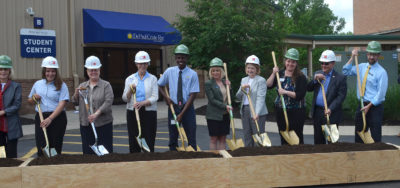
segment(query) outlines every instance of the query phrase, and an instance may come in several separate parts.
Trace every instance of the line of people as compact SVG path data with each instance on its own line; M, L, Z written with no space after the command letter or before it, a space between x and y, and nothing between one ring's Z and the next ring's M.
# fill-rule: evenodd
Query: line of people
M314 93L311 112L314 118L314 144L327 144L320 125L327 124L325 114L331 115L331 122L338 125L342 119L342 105L347 93L346 76L356 75L356 67L352 65L353 58L358 55L358 49L353 49L351 58L343 67L343 74L334 70L336 57L333 51L327 50L322 53L320 59L321 69L315 72L313 79L307 81L306 76L301 72L298 64L299 52L293 48L286 52L283 70L275 66L267 80L260 75L260 60L253 54L246 59L245 66L246 77L242 78L241 85L236 94L236 98L240 101L240 111L242 119L245 146L250 147L255 145L252 136L256 131L255 120L260 126L260 132L265 133L265 124L268 112L265 101L267 90L277 86L276 73L279 74L282 89L276 89L278 94L283 96L287 111L290 127L299 136L300 144L304 144L303 129L306 115L305 104L305 97L307 90ZM114 97L112 87L109 82L100 78L101 62L96 56L89 56L84 63L89 79L78 86L70 98L67 86L62 80L58 70L60 63L53 57L45 57L42 62L42 79L35 82L30 92L28 102L35 104L34 98L40 101L44 118L41 122L37 112L35 119L35 138L39 156L43 155L41 148L46 145L42 128L46 126L50 146L55 148L57 153L61 153L67 122L65 107L69 101L79 106L79 118L82 143L82 150L84 154L94 154L90 147L94 142L94 134L89 124L94 121L99 145L104 145L109 152L113 152L113 119L111 107ZM142 151L135 138L139 131L134 110L138 109L139 113L142 136L148 144L150 151L154 153L154 148L157 126L157 107L158 93L162 94L167 105L172 105L176 113L176 120L181 123L187 136L189 145L196 149L196 120L193 102L200 91L198 76L196 72L187 66L190 54L188 47L182 44L176 47L174 52L177 65L166 70L159 80L147 71L151 61L148 53L140 50L135 57L137 72L126 78L122 99L127 102L126 109L127 126L129 138L129 149L130 153ZM362 142L360 138L356 133L362 129L361 110L366 113L367 128L371 130L373 139L377 142L381 141L381 128L383 112L383 102L385 98L388 82L387 74L384 68L377 62L382 48L377 41L371 41L366 48L368 62L360 64L359 71L363 81L361 95L364 101L364 107L360 106L355 115L356 128L355 141ZM217 57L210 61L209 79L205 84L205 92L208 98L206 117L210 138L210 149L226 149L225 139L229 132L230 119L228 113L232 108L227 102L227 88L230 84L229 80L224 79L223 61ZM5 146L7 157L12 158L17 157L17 147L18 139L22 137L22 128L18 113L21 103L21 85L12 80L12 61L7 55L0 55L0 80L1 84L0 101L0 146ZM169 149L174 151L178 145L178 134L171 109L168 109ZM280 131L285 131L285 122L281 100L278 96L274 102L277 124ZM83 89L88 90L88 107L92 113L88 115L84 99L78 92ZM323 81L323 86L325 90L328 107L325 111L321 87L318 81ZM252 116L248 99L242 91L250 92L250 99L254 107L256 116ZM281 145L288 144L281 135ZM136 104L131 96L135 90ZM361 92L356 90L359 101Z

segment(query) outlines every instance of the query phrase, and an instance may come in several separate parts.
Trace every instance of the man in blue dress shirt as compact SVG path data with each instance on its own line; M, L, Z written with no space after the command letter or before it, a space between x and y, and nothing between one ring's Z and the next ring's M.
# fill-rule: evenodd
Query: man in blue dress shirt
M177 116L177 121L181 123L186 133L188 140L188 144L196 150L196 120L193 102L198 92L200 92L199 86L199 82L197 73L186 65L189 57L189 48L182 43L175 48L175 58L177 65L167 69L158 81L159 89L160 92L163 96L168 106L172 103ZM171 151L175 151L178 144L178 132L174 122L170 122L174 120L170 108L168 117L169 139L169 148ZM169 98L166 94L164 88L168 83L170 96Z
M375 41L369 42L366 50L368 62L366 63L361 63L359 66L360 81L362 86L357 88L362 88L361 90L364 90L364 95L363 99L364 103L364 107L356 111L356 131L361 131L363 127L362 115L361 111L364 111L366 115L366 123L371 132L371 135L375 142L381 142L382 132L382 120L384 108L383 104L385 97L388 85L388 76L386 70L378 63L378 59L382 50L379 42ZM357 75L356 66L352 66L353 57L358 55L358 49L356 48L352 51L352 55L348 62L343 67L343 74L347 76L353 75ZM362 143L362 141L356 132L354 140L358 143ZM360 101L360 91L357 89L357 96Z

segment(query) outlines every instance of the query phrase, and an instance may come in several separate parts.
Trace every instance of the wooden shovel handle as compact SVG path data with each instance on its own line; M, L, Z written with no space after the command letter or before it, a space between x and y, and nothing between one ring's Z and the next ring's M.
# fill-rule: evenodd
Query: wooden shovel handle
M249 92L246 92L246 95L248 99L249 105L249 107L251 111L253 118L257 116L256 115L253 104L251 100L250 93L250 89L249 87ZM254 120L256 125L257 131L259 134L260 132L258 122L257 120Z
M361 90L361 83L359 70L358 59L358 55L355 55L355 65L356 67L358 87L360 99L361 104L361 108L365 107L364 106L363 101L364 94ZM366 116L364 111L362 111L363 127L362 132L364 132L366 128Z
M40 120L40 123L44 121L44 119L42 111L40 106L40 102L33 96L32 98L36 104L37 106L39 116ZM46 146L49 146L48 136L47 135L47 131L46 127L42 127L42 131L43 131L46 143Z
M324 85L319 81L321 80L317 80L321 86L322 93L324 105L325 112L326 111L328 110L326 97ZM328 125L330 125L329 114L326 114L327 124Z
M231 117L230 121L232 132L232 137L234 141L236 140L235 131L235 127L233 117L232 110L230 110L230 119ZM226 88L228 103L229 106L233 106L231 104L230 87L231 86L227 85ZM223 63L225 75L226 80L228 80L229 82L227 67L226 63Z
M227 87L226 89L227 93L228 105L231 105L231 100L230 91L230 87L229 85L225 86ZM223 63L225 75L226 80L228 80L229 82L228 76L227 67L226 63Z
M286 105L285 105L283 96L281 94L280 96L281 100L284 113L284 116L286 124L286 131L290 130L289 129L289 123L286 109ZM277 84L279 89L283 88L282 87L280 81L279 72L276 73ZM275 68L276 67L278 67L276 61L275 52L273 51L271 52Z

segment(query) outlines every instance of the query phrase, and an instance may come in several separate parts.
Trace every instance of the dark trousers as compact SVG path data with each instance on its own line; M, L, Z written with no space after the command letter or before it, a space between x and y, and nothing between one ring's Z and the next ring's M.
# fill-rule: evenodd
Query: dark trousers
M18 139L8 140L8 138L7 133L0 131L0 146L5 146L6 156L8 158L17 158L17 147Z
M305 117L305 108L301 108L299 109L287 109L287 112L289 124L289 131L293 129L299 138L299 143L304 145L303 132ZM284 113L282 108L275 108L276 112L276 118L278 126L279 131L283 131L286 130L286 124L284 116ZM281 139L281 145L288 145L288 144L281 134L279 134Z
M62 150L63 140L66 129L67 123L67 119L65 111L62 111L52 122L46 129L50 148L55 148L58 154L61 154ZM46 147L46 143L44 135L43 130L40 126L40 120L39 115L40 114L36 113L35 120L35 135L37 150L38 150L37 155L39 156L43 156L42 148ZM51 115L52 112L44 112L43 115L44 119Z
M150 149L151 152L154 152L154 148L157 128L157 112L155 111L146 111L144 106L139 111L139 116L141 128L141 138L145 138L145 140ZM138 135L138 128L136 116L135 111L129 110L128 109L126 114L127 120L127 124L129 139L129 149L130 153L139 152L141 152L141 149L138 143L136 138Z
M370 129L371 135L375 142L381 142L382 132L382 120L383 116L384 108L383 104L379 104L381 105L371 107L366 115L366 130L364 131L368 131L368 129ZM358 143L363 143L363 142L357 133L357 131L361 131L363 127L362 113L360 110L360 106L359 106L356 112L355 117L355 122L356 126L355 131L355 142Z
M313 114L314 120L314 124L313 122L314 130L314 144L326 144L327 142L324 135L322 131L322 127L320 126L327 124L327 122L324 107L315 107L314 112L314 116ZM336 124L337 126L338 129L339 127L339 126L338 122L335 122L330 119L330 124Z
M196 121L194 107L192 104L187 110L185 114L184 114L182 118L182 122L180 122L180 126L184 126L183 127L187 136L188 142L189 145L193 147L193 149L197 150L196 137ZM169 147L170 151L177 151L176 147L178 146L178 138L179 134L177 130L177 128L175 124L171 124L171 120L174 120L171 110L169 108L168 112L168 116L169 122L168 120L169 138ZM174 109L176 113L176 117L181 111L181 109L180 109L174 105Z
M97 146L98 145L102 145L107 149L109 153L113 153L113 127L112 122L99 127L95 127L98 138ZM80 129L82 142L82 148L83 154L95 154L91 148L89 147L95 143L95 139L93 131L91 125L85 126L80 125Z

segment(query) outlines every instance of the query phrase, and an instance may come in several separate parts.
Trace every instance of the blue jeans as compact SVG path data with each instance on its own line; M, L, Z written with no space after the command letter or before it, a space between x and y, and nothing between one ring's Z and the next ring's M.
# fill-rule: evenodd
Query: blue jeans
M180 126L184 126L183 127L187 136L189 146L190 145L191 146L196 150L197 150L196 137L196 119L195 114L194 107L195 106L191 105L184 114L180 123ZM175 120L174 119L171 111L169 107L168 112L168 119L169 139L169 147L170 151L177 151L176 147L178 147L178 138L179 134L177 130L177 128L175 124L171 124L171 120ZM181 109L180 109L174 105L174 109L177 117L180 112L181 112Z
M382 132L382 121L384 108L383 104L379 104L381 105L371 107L366 115L366 130L364 131L368 131L368 129L370 129L371 135L375 142L381 142ZM360 108L359 106L356 112L355 119L356 128L355 126L355 142L358 143L363 143L363 142L357 133L357 131L361 131L363 127L362 112L361 113Z

